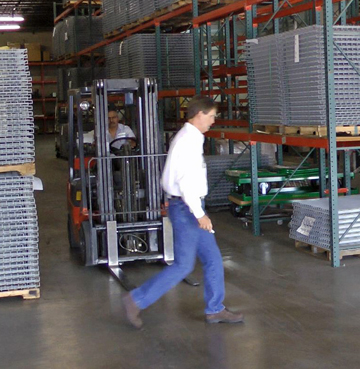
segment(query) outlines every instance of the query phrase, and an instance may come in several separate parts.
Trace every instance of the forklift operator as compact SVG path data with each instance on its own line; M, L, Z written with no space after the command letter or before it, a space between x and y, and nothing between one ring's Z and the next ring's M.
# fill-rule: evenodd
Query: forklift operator
M130 127L120 123L118 113L114 110L109 110L108 115L108 142L110 143L116 139L121 138L135 138L135 134L133 132ZM119 140L111 146L118 149L128 141L126 140ZM131 140L128 140L132 148L136 145L135 141Z

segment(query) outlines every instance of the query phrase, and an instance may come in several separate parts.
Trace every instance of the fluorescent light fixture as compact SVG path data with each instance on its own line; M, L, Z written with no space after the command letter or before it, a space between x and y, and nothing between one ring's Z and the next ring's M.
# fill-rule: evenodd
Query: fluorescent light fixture
M21 16L0 16L0 22L20 22L24 21L24 18Z
M3 30L16 30L20 29L20 25L14 24L10 25L0 25L0 31Z

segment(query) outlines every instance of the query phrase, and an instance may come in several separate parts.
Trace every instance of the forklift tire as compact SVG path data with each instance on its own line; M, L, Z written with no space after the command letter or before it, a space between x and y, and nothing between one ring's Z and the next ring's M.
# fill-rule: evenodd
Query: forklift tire
M79 236L80 240L80 258L82 265L87 266L89 265L87 261L88 254L88 250L90 249L91 238L90 237L90 223L87 221L83 221L81 225L80 234Z
M72 225L71 217L72 216L68 215L68 222L67 226L68 234L68 238L70 249L74 249L79 247L79 246L78 242L76 242Z

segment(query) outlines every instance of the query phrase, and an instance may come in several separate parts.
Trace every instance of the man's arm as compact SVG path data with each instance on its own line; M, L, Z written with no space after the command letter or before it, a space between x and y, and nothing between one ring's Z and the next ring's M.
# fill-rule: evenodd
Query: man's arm
M132 138L136 138L135 135L130 127L125 125L124 128L125 126L125 131L126 137ZM136 142L133 140L128 140L130 141L130 145L133 149L136 145Z

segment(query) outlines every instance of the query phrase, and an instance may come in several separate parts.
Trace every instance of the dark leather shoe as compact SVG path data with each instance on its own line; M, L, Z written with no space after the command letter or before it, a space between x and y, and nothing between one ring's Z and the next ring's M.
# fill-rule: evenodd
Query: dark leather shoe
M233 313L229 311L225 308L224 310L218 313L214 314L207 314L206 317L206 322L209 323L239 323L244 321L244 317L242 313Z
M128 320L134 327L139 329L142 327L143 323L140 317L139 316L141 310L138 307L135 303L131 296L131 294L127 292L128 293L125 293L122 299L123 305L125 309L126 313L126 316Z

